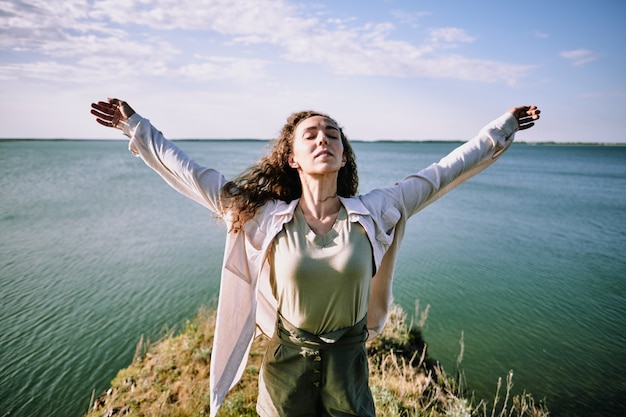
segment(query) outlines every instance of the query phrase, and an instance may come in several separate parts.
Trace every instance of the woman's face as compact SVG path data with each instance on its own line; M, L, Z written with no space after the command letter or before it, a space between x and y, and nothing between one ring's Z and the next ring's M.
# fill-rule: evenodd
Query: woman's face
M346 161L344 154L344 149L339 128L333 120L320 116L312 116L300 122L296 128L293 140L292 153L289 157L289 163L291 167L297 169L301 174L304 173L312 175L336 174Z

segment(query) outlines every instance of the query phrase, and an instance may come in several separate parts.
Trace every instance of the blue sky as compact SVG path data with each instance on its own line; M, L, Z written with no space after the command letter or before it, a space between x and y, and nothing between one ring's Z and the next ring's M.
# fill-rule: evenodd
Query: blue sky
M311 108L331 114L344 127L349 138L363 140L390 139L404 140L469 139L485 123L517 104L538 104L544 115L538 126L517 136L522 141L626 142L626 135L621 125L626 109L626 2L620 0L520 2L486 1L427 1L165 0L30 0L0 1L0 137L31 138L120 138L118 132L98 126L89 114L89 102L113 96L125 99L140 113L171 138L274 138L290 112Z

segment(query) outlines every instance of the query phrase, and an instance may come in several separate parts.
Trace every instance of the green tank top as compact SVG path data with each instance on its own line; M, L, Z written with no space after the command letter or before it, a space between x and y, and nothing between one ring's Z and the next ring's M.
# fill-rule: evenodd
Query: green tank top
M296 208L293 218L275 238L269 256L271 285L281 313L286 319L297 327L313 334L321 334L352 326L364 317L368 309L370 286L373 271L371 246L364 229L359 223L349 222L346 209L342 206L331 230L324 236L316 235L308 225L300 207Z

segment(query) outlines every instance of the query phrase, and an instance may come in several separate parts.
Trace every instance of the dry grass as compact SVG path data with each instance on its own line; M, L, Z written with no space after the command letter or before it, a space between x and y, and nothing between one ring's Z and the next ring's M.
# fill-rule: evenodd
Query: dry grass
M495 417L547 417L549 412L542 404L537 405L531 395L511 396L512 372L507 376L503 394L500 379L495 399L489 402L481 401L474 405L474 401L466 398L461 377L452 378L446 374L436 361L427 355L427 346L422 337L421 330L428 313L428 307L422 312L416 307L417 324L407 322L407 314L397 305L391 312L385 331L369 345L370 383L377 407L377 414L382 417L422 416ZM111 383L111 388L92 401L86 417L141 416L178 417L209 415L209 366L214 326L214 310L203 308L193 320L187 321L179 335L169 334L156 344L140 339L132 364L118 373ZM241 381L228 395L218 414L219 417L257 416L255 409L258 373L266 344L266 339L258 339L253 345L246 371Z

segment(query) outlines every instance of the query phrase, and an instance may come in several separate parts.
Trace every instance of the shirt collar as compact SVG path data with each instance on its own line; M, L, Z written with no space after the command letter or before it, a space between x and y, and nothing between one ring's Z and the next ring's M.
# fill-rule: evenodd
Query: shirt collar
M345 208L348 215L369 215L369 212L359 198L355 197L340 197L339 198L342 204ZM274 216L292 216L299 202L299 199L295 199L288 203L286 202L279 201L277 206L273 213Z
M359 198L355 197L345 198L340 196L339 198L341 202L346 209L348 215L369 215L370 213Z
M281 201L277 201L277 206L274 211L273 214L275 216L283 216L287 215L289 216L293 215L294 212L297 205L299 201L299 199L295 199L288 203L286 202Z

